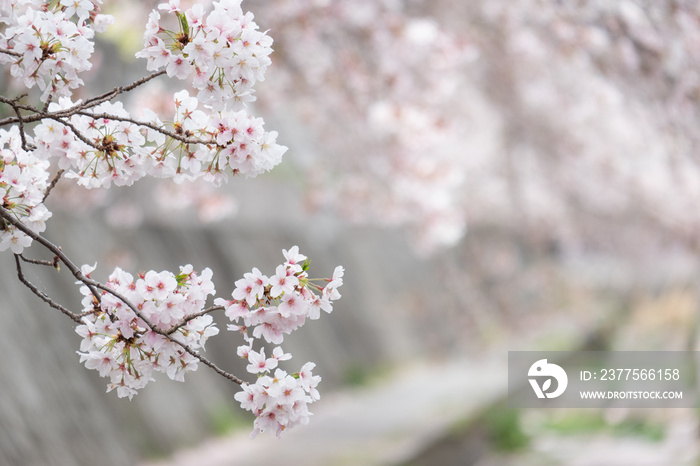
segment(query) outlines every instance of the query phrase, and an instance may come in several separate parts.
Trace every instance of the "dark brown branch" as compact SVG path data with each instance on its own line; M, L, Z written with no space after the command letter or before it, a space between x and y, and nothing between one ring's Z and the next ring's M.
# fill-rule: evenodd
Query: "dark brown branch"
M52 103L53 99L53 94L50 94L47 99L43 106L41 111L44 112L46 112L47 111L50 104Z
M92 315L99 312L102 312L102 309L98 307L90 311L88 311L78 314L76 314L76 317L78 317L81 319L86 316Z
M25 110L35 113L32 115L25 115L21 117L21 121L28 123L35 122L45 118L51 114L44 112L33 106L17 103L12 100L0 96L0 102L5 103L14 107L15 106L19 109ZM16 124L20 122L20 118L16 117L8 117L0 120L0 127L10 124Z
M89 108L110 100L120 94L126 92L128 92L141 85L142 85L151 80L166 73L166 70L161 70L138 80L131 84L130 85L117 87L110 91L98 96L88 99L82 104L83 108Z
M215 310L224 309L220 306L215 306L188 317L168 331L160 329L141 313L125 296L103 284L89 278L62 252L61 248L31 230L14 217L10 211L0 205L0 217L55 254L53 262L28 259L20 255L15 255L18 279L41 299L52 307L59 310L77 323L81 323L81 317L98 312L97 309L80 314L75 314L54 301L25 278L21 268L20 259L33 264L52 266L58 268L59 261L63 262L76 279L87 286L97 301L101 300L100 290L111 294L123 302L154 332L179 345L188 353L223 377L240 385L244 382L237 377L223 370L185 344L177 340L172 334L188 322ZM214 142L185 137L150 123L141 122L128 118L105 114L93 114L86 111L88 109L110 100L122 93L127 92L165 73L163 69L126 86L117 87L111 91L87 100L70 108L48 113L48 101L42 111L32 106L17 103L20 98L12 100L0 96L0 101L9 105L14 109L16 116L0 120L0 127L10 124L19 123L23 149L29 150L24 131L24 124L39 121L46 118L55 120L71 128L76 137L93 147L100 149L89 141L66 119L75 114L85 115L95 119L105 118L117 121L124 121L152 129L186 144L214 144ZM56 175L44 194L44 201L60 178L63 172L61 169ZM18 53L0 49L0 52L20 57ZM31 111L33 115L22 116L20 110Z
M218 310L223 310L226 308L222 306L213 306L202 311L188 316L168 330L166 333L170 335L189 322L197 318Z
M129 85L118 87L106 93L75 105L67 109L50 112L43 111L33 106L16 104L18 108L35 113L32 115L27 115L22 117L23 121L27 123L38 121L47 118L65 118L84 111L95 106L110 100L122 93L130 91L156 77L165 73L164 70L152 74L140 79ZM0 127L10 124L17 124L20 120L16 117L8 117L0 120ZM11 104L9 99L0 97L0 102Z
M19 254L19 257L25 262L31 264L48 266L57 269L59 268L59 260L58 256L54 256L53 260L49 261L47 260L39 260L27 258L22 254Z
M29 94L25 93L21 95L12 99L0 95L0 102L2 102L17 108L28 111L36 113L42 112L37 108L31 105L27 104L21 104L18 102ZM23 116L22 118L26 119L29 116Z
M168 331L160 329L141 313L136 306L131 303L127 298L120 293L94 280L88 278L81 274L81 278L77 277L80 281L89 286L91 285L111 294L120 300L135 313L137 317L143 321L153 332L165 337L170 341L182 347L188 353L196 358L201 362L209 367L219 374L231 381L240 385L244 383L241 379L221 369L212 362L195 351L185 344L175 339Z
M75 278L87 286L99 302L101 297L98 289L111 294L120 300L134 312L136 316L140 319L154 332L165 337L170 341L180 346L188 353L212 369L220 375L240 385L244 382L237 377L221 369L213 363L192 349L187 345L177 340L165 330L161 330L139 311L137 307L132 303L122 294L101 283L87 277L72 262L61 250L59 247L29 229L24 225L13 217L10 212L0 206L0 217L4 218L11 224L23 232L55 254L67 267L71 272ZM88 314L83 314L77 315L70 313L72 319L80 322L80 316ZM40 293L40 296L44 301L49 302L51 299ZM210 310L215 310L216 306Z
M15 52L11 50L5 49L0 49L0 53L1 53L17 57L22 57L22 54Z
M26 137L24 123L24 118L19 109L25 107L17 102L28 94L23 94L15 99L8 99L0 96L0 101L10 105L13 109L16 115L18 121L20 137L22 142L21 146L23 150L28 151L34 148L28 144Z
M44 193L43 200L42 198L42 203L45 202L48 197L50 193L57 184L65 170L61 169L56 173L56 174L52 180Z
M195 357L200 361L215 371L215 372L229 380L240 385L244 384L244 381L229 373L221 369L212 362L193 351L186 346L178 342L177 343L184 347L186 351Z
M18 278L21 282L37 296L53 308L58 310L70 318L77 323L81 323L81 318L63 306L54 301L30 282L26 278L23 273L20 260L20 255L15 254L15 260Z
M188 138L166 129L151 123L139 121L134 119L105 113L97 114L84 111L79 111L77 114L91 117L95 119L105 119L126 122L134 124L138 126L146 127L154 130L181 142L188 144L193 144L216 145L214 140L207 141L194 138Z
M104 150L101 146L93 142L88 139L69 121L64 117L60 118L51 118L56 121L69 127L72 131L73 135L86 144L98 151Z
M151 129L180 142L186 144L216 145L215 140L204 140L183 135L177 133L152 123L140 121L128 117L124 117L106 113L93 113L86 110L115 97L118 93L125 92L165 72L157 72L128 86L116 88L112 91L101 96L87 101L65 110L58 110L54 112L48 112L29 105L18 104L17 99L11 100L0 96L0 102L7 103L15 110L16 116L0 120L0 127L10 124L19 124L24 147L26 143L23 127L24 123L29 123L47 119L51 119L69 127L77 138L97 150L101 150L101 147L85 138L67 118L76 115L81 115L96 119L105 119L126 122L142 127ZM18 110L24 110L34 113L31 115L21 115Z
M69 270L78 280L83 281L84 276L80 270L62 251L60 247L55 245L40 235L36 233L27 227L17 219L7 210L4 207L0 206L0 217L4 218L9 223L45 247L61 260ZM86 284L99 303L101 299L101 295L95 287L86 283Z

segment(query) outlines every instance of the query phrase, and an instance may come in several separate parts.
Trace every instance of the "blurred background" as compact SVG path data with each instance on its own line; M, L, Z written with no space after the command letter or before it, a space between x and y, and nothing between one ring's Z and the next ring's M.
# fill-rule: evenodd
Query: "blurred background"
M274 40L273 62L251 108L289 149L281 166L253 180L234 179L222 188L147 180L127 189L89 192L62 179L50 199L47 236L79 264L99 262L93 277L103 280L116 265L128 270L173 270L189 262L198 270L211 266L219 297L228 297L235 281L254 266L269 274L292 244L312 259L311 276L329 276L337 264L345 266L345 282L335 312L309 324L284 341L296 367L313 360L323 380L311 423L276 439L268 434L249 440L252 418L232 399L238 387L203 367L182 384L158 379L130 402L105 391L105 381L78 363L79 338L68 319L44 305L17 281L10 253L0 258L0 464L17 465L190 465L316 464L321 465L695 465L700 457L697 409L516 410L507 406L507 351L514 350L697 350L700 195L700 13L691 1L387 0L264 0L242 3ZM118 20L100 39L84 98L145 76L145 62L135 60L148 12L157 2L131 0L103 4ZM135 91L126 101L131 108L150 107L171 115L171 95L182 83L161 78ZM60 302L79 310L80 295L66 271L29 270L32 280ZM246 374L235 348L243 342L225 331L224 316L216 316L222 333L208 342L206 355L226 371ZM20 94L2 69L0 87L9 95Z

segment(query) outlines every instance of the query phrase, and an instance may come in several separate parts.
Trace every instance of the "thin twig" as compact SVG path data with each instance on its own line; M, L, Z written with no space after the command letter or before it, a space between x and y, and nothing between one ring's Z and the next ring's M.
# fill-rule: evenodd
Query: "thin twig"
M21 57L23 56L21 53L15 52L11 50L5 49L0 49L0 53L1 53L17 57Z
M212 140L207 141L195 138L189 138L151 123L139 121L128 117L123 117L116 115L104 113L97 114L84 111L80 111L75 114L87 116L96 119L103 119L126 122L134 124L138 126L146 127L154 130L181 142L188 144L216 145L216 141Z
M39 260L27 258L22 254L19 254L19 256L24 262L37 265L42 265L52 267L58 269L59 260L58 256L54 256L53 260L50 261L46 260Z
M46 117L47 113L42 111L37 108L30 105L20 104L13 99L10 99L0 96L0 102L10 105L19 109L25 110L35 113L32 115L25 115L18 118L17 116L13 117L8 117L0 120L0 127L10 124L16 124L22 121L25 123L29 123L41 120Z
M183 346L186 351L195 357L200 361L215 371L215 372L229 380L240 385L244 384L244 381L233 375L221 369L212 362L193 351L188 347L176 341L176 342Z
M4 218L11 224L54 253L67 267L71 272L75 278L87 286L99 303L101 300L101 295L97 290L99 289L111 294L120 300L135 313L136 316L140 319L154 332L165 337L170 341L180 346L188 353L212 369L220 375L240 385L244 383L241 379L223 370L184 343L177 340L165 330L160 329L154 324L132 303L122 294L101 283L87 277L72 262L61 250L60 248L44 238L40 235L32 231L12 216L10 212L0 206L0 217ZM81 321L78 316L71 313L71 319ZM47 302L51 300L47 297L41 298Z
M81 319L81 323L82 322L82 318L87 316L92 315L99 312L102 312L102 309L98 307L90 311L87 311L79 314L75 314L75 316Z
M51 119L71 128L75 136L83 142L98 150L102 149L98 145L83 136L68 119L74 115L81 115L96 119L105 119L126 122L142 127L151 129L180 142L187 144L217 145L215 140L205 140L180 134L149 122L145 122L126 117L105 113L93 113L87 110L103 102L108 101L119 93L133 89L137 85L165 72L158 72L129 86L116 88L102 97L90 100L67 109L48 112L26 104L18 104L17 99L11 100L0 96L0 102L11 105L17 115L0 120L0 127L10 124L19 124L24 147L26 143L23 127L24 124L39 121L45 119ZM31 115L21 115L18 110L24 110L34 113Z
M141 313L139 309L128 300L125 296L118 292L101 283L86 277L81 274L81 278L76 277L82 282L87 285L91 285L113 295L120 300L135 313L137 317L143 321L153 332L165 337L170 341L179 345L188 353L196 358L201 362L211 368L216 372L229 380L241 385L245 382L234 375L221 369L212 362L195 351L185 344L177 340L165 330L160 329Z
M180 328L185 325L192 320L218 310L223 310L226 308L223 306L213 306L202 311L188 316L178 323L174 325L171 329L167 330L166 334L172 334Z
M44 203L48 197L51 192L55 187L59 181L62 175L65 171L64 169L60 169L56 174L45 191L43 196L42 203Z
M110 100L120 94L126 92L128 92L141 85L153 79L166 73L165 69L160 71L155 72L134 82L130 85L117 87L110 91L98 96L88 99L82 104L83 108L89 108Z
M42 108L42 112L46 112L47 111L50 104L52 103L53 99L53 94L49 94L48 98L47 99Z
M28 104L21 104L18 102L29 94L25 93L21 95L12 99L0 95L0 102L2 102L12 106L15 106L20 109L25 110L32 112L39 113L42 111L37 108ZM26 118L26 116L22 118Z
M32 115L28 115L21 117L25 123L29 123L41 120L47 118L58 118L69 117L75 114L82 112L99 104L110 100L122 93L130 91L158 76L166 73L162 70L140 79L129 85L118 87L102 95L87 100L87 101L79 103L67 109L59 110L52 112L43 111L33 106L16 104L18 108L35 113ZM20 123L18 117L8 117L0 120L0 127L10 124ZM11 104L10 100L0 96L0 102ZM44 107L47 109L48 105Z
M20 256L21 255L15 254L15 260L17 272L19 280L37 296L53 308L57 309L77 323L81 323L81 318L63 306L57 303L25 278L21 267Z
M9 99L0 97L0 101L6 103L12 107L16 115L18 122L21 141L21 146L23 150L28 151L35 147L29 145L26 137L24 123L24 118L20 111L20 107L24 107L17 102L28 94L23 94L15 99Z
M51 118L64 125L69 127L72 131L73 135L86 144L98 151L102 151L104 149L100 145L86 138L71 122L64 118Z
M64 254L59 246L55 245L40 235L30 229L17 219L7 210L4 207L0 206L0 217L2 217L13 226L32 238L34 240L41 244L56 255L66 266L69 270L78 280L83 281L80 277L85 278L80 269ZM86 284L99 303L101 299L101 295L94 286L86 283Z
M24 123L22 116L19 109L17 107L13 106L15 112L19 121L19 130L21 141L22 142L21 146L24 151L30 151L30 146L26 138Z

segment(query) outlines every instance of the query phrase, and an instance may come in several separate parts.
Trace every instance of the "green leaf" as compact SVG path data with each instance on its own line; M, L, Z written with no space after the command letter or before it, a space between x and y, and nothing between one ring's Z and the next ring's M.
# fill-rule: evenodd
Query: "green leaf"
M185 15L181 13L177 12L176 14L179 20L183 33L185 36L189 36L189 26Z
M188 280L189 279L189 275L188 274L180 273L175 277L177 282L178 286L184 286Z

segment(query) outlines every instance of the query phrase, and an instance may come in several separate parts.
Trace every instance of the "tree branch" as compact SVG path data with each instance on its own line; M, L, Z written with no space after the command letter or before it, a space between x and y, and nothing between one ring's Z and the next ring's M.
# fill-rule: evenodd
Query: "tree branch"
M26 279L21 268L20 255L15 254L15 260L18 279L37 296L53 308L57 309L77 323L81 323L81 318L63 306L55 302L47 295Z
M103 148L88 139L69 121L64 117L57 118L49 117L52 119L70 128L74 136L84 143L98 151L104 150Z
M79 113L112 99L122 93L130 91L158 76L166 73L162 70L140 79L129 85L115 88L111 91L83 102L77 104L70 108L51 112L43 111L33 106L16 104L17 108L33 112L35 115L28 115L21 118L25 123L35 122L46 118L50 118L54 119L68 117ZM19 117L8 117L0 120L0 127L10 124L15 124L20 122ZM12 100L0 97L0 101L12 105Z
M188 353L227 379L240 385L244 383L241 379L223 370L184 343L177 340L167 331L160 329L141 313L135 305L128 300L125 296L103 284L85 276L60 249L60 248L28 228L15 218L5 208L0 206L0 216L55 254L67 267L75 278L87 286L99 303L101 296L98 289L111 294L120 300L134 312L136 316L140 319L154 332L165 337L170 341L180 346ZM53 301L44 294L37 289L35 293L50 305ZM68 311L72 319L80 323L80 317ZM25 280L23 282L33 291L37 288ZM208 311L216 310L216 305ZM19 265L19 257L15 260Z
M23 254L19 254L19 256L24 262L32 264L39 265L49 266L58 269L59 267L59 260L58 256L54 256L53 261L42 260L38 260L26 258Z
M20 137L22 142L21 146L24 151L29 151L35 147L29 145L26 137L24 123L24 118L19 109L26 107L17 102L28 94L25 93L14 99L8 99L0 95L0 102L4 102L12 107L16 115L18 121Z
M65 170L64 169L60 169L56 174L52 180L44 193L44 196L42 200L42 203L44 203L48 197L50 193L57 184Z
M83 142L98 150L102 149L94 143L86 139L67 119L74 115L81 115L96 119L106 119L131 123L138 126L151 129L180 142L187 144L216 145L215 140L205 140L185 136L148 122L139 121L129 117L124 117L106 113L92 113L87 110L99 104L110 100L121 93L128 91L166 72L162 71L150 75L128 86L116 88L110 92L76 105L70 108L53 112L48 112L29 105L21 104L17 102L21 97L14 99L8 99L0 96L0 101L11 106L17 115L0 120L0 127L10 124L19 124L23 146L24 150L29 150L24 131L24 124L39 121L45 119L51 119L71 128L75 136ZM33 115L21 115L19 110L31 111Z
M0 207L0 217L4 218L9 223L45 247L61 260L76 278L81 281L85 278L80 270L62 251L60 247L55 245L40 235L36 233L27 227L20 221L13 216L8 210L1 206ZM99 303L101 299L101 295L95 287L86 283L86 284Z
M201 362L211 368L216 372L231 381L241 385L244 381L233 375L221 369L202 355L192 349L187 345L177 340L167 331L159 328L140 312L137 307L130 302L127 298L120 293L99 282L86 277L81 274L82 278L77 278L87 285L91 285L111 294L120 300L134 312L138 318L142 320L154 333L164 336L170 341L179 345L188 353L196 358ZM213 307L209 310L216 310Z
M161 330L140 312L125 296L103 284L86 277L76 265L64 254L60 248L27 227L8 210L0 205L0 218L21 231L46 248L55 255L53 262L27 259L20 255L14 255L19 280L41 299L52 307L59 310L77 323L81 323L81 317L97 312L91 311L81 314L75 314L54 301L25 278L21 268L20 259L32 264L58 266L59 261L63 262L75 278L89 288L96 301L100 303L102 294L99 290L113 295L126 305L154 332L179 345L188 353L223 377L240 385L244 383L241 379L223 370L184 343L178 341L173 334L193 319L224 308L218 305L188 317L168 330ZM11 124L19 124L23 150L30 150L23 125L45 119L52 119L69 127L77 138L89 145L98 149L94 144L87 141L67 119L74 115L84 115L94 119L102 118L127 122L151 129L186 144L199 144L210 145L215 143L181 135L153 124L108 114L95 114L85 111L102 103L109 101L120 94L127 92L165 73L161 70L138 80L127 86L117 87L110 91L77 104L70 108L48 113L48 101L43 110L28 105L18 104L20 97L12 100L0 96L0 102L10 105L17 116L0 119L0 127ZM43 195L45 201L63 173L61 169L53 179ZM18 53L0 48L0 53L21 57ZM23 116L19 110L32 111L32 115Z
M188 323L188 322L197 318L218 310L223 310L226 308L222 306L213 306L202 311L198 313L193 314L184 318L183 320L176 324L170 329L165 333L172 334L180 328Z
M85 108L89 108L110 100L120 94L126 92L128 92L141 85L142 85L151 80L166 73L165 69L160 71L155 72L134 82L130 85L117 87L110 91L98 96L88 99L82 104Z
M139 121L128 117L123 117L105 113L97 114L84 111L80 111L75 114L88 116L94 119L105 119L126 122L134 124L138 126L146 127L154 130L181 142L189 144L217 145L214 140L207 141L199 139L186 137L151 123Z
M22 54L15 52L11 50L5 49L0 49L0 53L1 53L17 57L22 57Z

